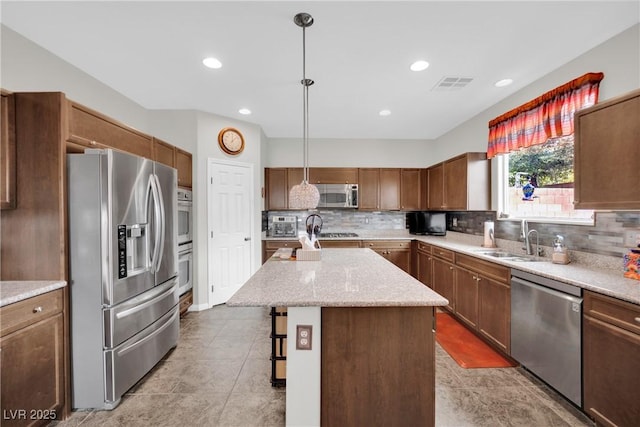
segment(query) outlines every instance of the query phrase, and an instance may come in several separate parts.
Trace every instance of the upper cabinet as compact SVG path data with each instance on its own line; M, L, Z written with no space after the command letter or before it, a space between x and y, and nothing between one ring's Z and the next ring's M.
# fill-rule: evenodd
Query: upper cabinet
M0 192L0 209L11 209L16 207L16 151L15 128L15 100L12 94L3 91L1 94L0 115Z
M358 184L358 168L309 168L309 182L315 184Z
M424 170L419 169L401 169L400 207L403 211L418 210L422 209L422 203L423 193L427 192L423 185Z
M640 174L638 174L638 159L637 152L640 141L640 90L636 90L623 96L603 102L575 113L574 167L575 179L575 208L584 209L640 209Z
M289 209L288 196L290 191L293 186L301 183L303 178L303 168L265 168L265 209L270 210L285 210Z
M176 148L175 151L175 167L178 173L178 186L181 187L192 188L192 156L189 152Z
M490 210L490 171L489 162L486 158L486 153L465 153L428 169L429 203L428 209L453 210Z
M176 148L172 145L168 143L154 137L153 140L153 160L164 164L171 167L175 167L175 152Z
M127 126L96 111L72 101L68 101L68 130L67 141L89 148L112 148L151 159L152 155L152 137Z
M359 168L358 172L359 210L400 210L400 198L401 178L400 169L394 168Z

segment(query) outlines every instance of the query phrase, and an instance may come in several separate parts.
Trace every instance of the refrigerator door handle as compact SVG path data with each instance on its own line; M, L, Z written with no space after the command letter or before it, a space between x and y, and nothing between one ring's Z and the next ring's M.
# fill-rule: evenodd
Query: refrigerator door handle
M151 191L152 200L153 204L154 222L153 250L151 260L151 268L154 273L158 271L158 265L162 252L160 249L162 234L161 222L162 220L159 208L159 196L157 183L154 175L150 176L149 184Z
M156 207L159 214L160 219L159 230L159 248L157 252L157 264L155 267L155 272L159 271L162 261L164 250L165 237L166 227L166 217L164 207L164 197L162 191L162 187L159 180L158 176L155 174L153 174L153 179L155 182L157 194L157 203Z

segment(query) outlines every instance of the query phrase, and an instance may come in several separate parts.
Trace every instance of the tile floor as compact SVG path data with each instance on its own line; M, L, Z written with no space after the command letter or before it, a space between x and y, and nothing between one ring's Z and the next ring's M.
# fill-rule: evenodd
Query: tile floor
M272 388L270 384L270 319L267 308L230 308L223 305L206 311L189 313L181 321L181 337L178 347L172 351L145 377L124 396L120 405L113 411L74 412L67 421L54 423L57 427L78 426L156 426L160 427L223 426L285 426L285 389ZM437 345L436 354L436 426L523 426L548 427L593 425L586 417L526 372L518 368L496 369L462 369Z

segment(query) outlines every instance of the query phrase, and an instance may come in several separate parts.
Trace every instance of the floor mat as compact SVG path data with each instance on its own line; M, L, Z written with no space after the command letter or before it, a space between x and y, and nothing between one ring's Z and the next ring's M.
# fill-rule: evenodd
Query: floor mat
M436 313L436 339L443 348L462 368L492 368L513 367L517 365L501 355L480 339L449 314L447 313Z

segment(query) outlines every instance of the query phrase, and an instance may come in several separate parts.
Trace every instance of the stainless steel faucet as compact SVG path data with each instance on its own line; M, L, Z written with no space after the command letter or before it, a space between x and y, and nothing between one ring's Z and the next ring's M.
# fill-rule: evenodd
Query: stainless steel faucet
M523 219L521 223L521 236L524 240L525 246L523 249L525 250L527 255L532 255L539 256L539 236L537 230L533 229L529 230L527 220ZM531 233L535 233L536 237L536 248L535 253L533 250L530 237Z

